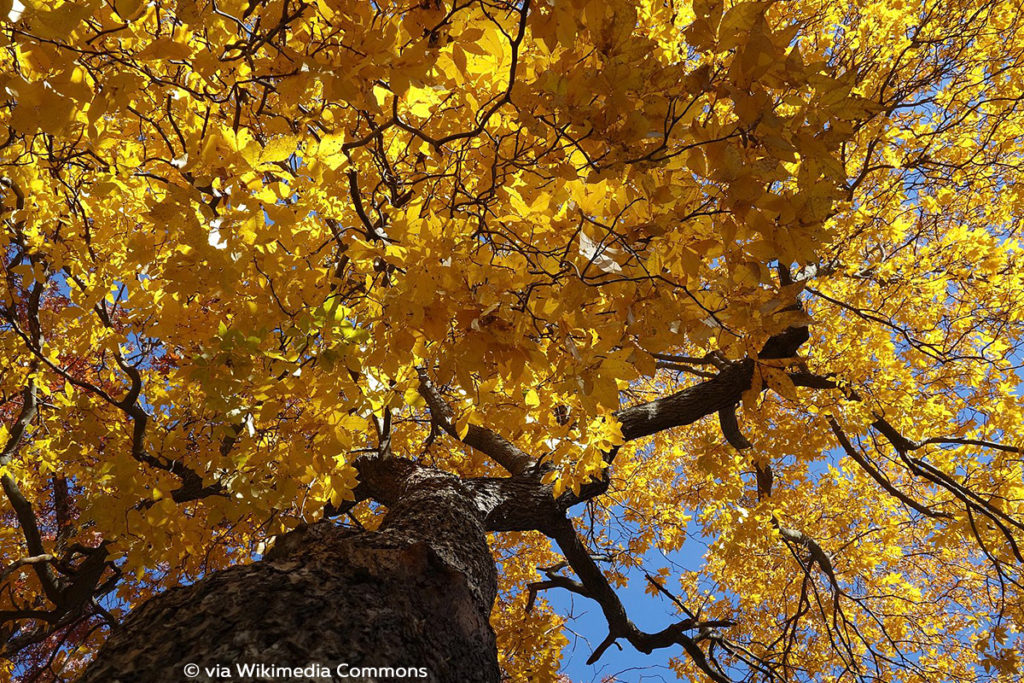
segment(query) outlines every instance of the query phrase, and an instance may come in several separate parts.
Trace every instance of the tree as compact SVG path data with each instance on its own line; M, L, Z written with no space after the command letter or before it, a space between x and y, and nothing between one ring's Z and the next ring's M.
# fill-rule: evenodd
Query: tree
M358 667L427 667L437 680L554 680L566 638L546 591L569 591L597 604L609 627L592 660L620 642L647 653L668 647L683 680L1006 680L1019 671L1024 527L1020 375L1024 306L1020 235L1024 18L1016 4L996 0L688 1L384 0L0 0L0 206L3 278L0 287L0 464L4 494L0 608L7 672L30 678L157 680L178 676L184 662L346 663ZM648 632L615 592L629 577L646 582L653 603L678 614L672 627ZM689 539L705 539L703 564L678 569L648 563L656 550L673 557Z

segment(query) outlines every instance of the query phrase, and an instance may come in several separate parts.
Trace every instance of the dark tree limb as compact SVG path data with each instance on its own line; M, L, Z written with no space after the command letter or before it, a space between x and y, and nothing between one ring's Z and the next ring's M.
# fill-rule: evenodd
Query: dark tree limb
M889 479L855 448L834 417L829 416L828 421L831 428L846 453L888 493L909 507L928 517L937 518L948 518L951 516L946 513L934 511L911 498L896 488Z
M729 444L738 450L750 449L752 445L741 432L739 426L736 413L736 405L734 404L721 409L718 413L720 425L722 432Z
M37 519L31 503L21 490L14 478L5 472L0 479L0 484L14 511L26 543L29 554L34 557L50 555L44 547ZM38 402L34 380L30 379L22 394L22 407L0 455L0 467L9 464L20 450L26 429L36 415ZM34 562L30 564L38 578L47 598L56 605L61 604L60 581L49 562Z
M0 583L6 581L9 576L22 567L29 565L33 565L41 563L52 563L56 558L50 554L43 554L22 558L15 561L0 571Z
M533 462L533 458L503 437L490 429L476 425L470 424L462 438L457 432L452 409L444 400L424 369L419 369L420 382L419 391L427 403L434 421L449 435L486 455L503 467L512 475L522 474Z
M543 581L534 582L527 585L529 596L525 609L527 613L531 612L537 595L539 591L554 588L561 588L580 595L584 597L590 597L583 584L568 577L555 575Z
M706 416L735 405L741 400L743 392L749 389L754 369L754 360L748 359L730 364L715 377L686 388L672 395L617 411L613 414L621 422L624 440L630 441L676 427L694 423Z
M641 652L648 654L654 650L680 645L700 670L717 683L730 683L729 679L721 669L713 666L699 645L697 639L686 636L685 631L710 629L712 624L723 626L733 624L724 620L701 624L690 618L671 625L656 633L648 633L641 630L630 620L618 596L583 543L570 520L563 518L544 532L553 538L568 562L579 578L579 584L590 598L596 601L601 607L609 626L609 634L589 658L588 664L595 663L615 641L621 638L626 640Z

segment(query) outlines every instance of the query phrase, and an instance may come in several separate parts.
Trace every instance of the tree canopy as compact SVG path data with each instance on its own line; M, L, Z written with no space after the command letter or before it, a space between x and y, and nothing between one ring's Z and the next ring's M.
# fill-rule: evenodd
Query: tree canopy
M0 626L8 670L73 679L121 615L162 590L264 555L276 535L326 516L372 530L386 501L365 492L359 459L399 457L479 482L536 475L545 495L572 510L576 530L491 526L500 593L492 615L502 671L514 680L553 680L567 639L546 592L566 589L598 602L610 631L595 658L618 637L645 651L671 646L675 671L682 680L1005 681L1019 670L1024 493L1021 376L1024 305L1021 244L1024 14L1006 0L421 0L0 0L0 468L5 499L0 537ZM625 613L614 589L646 575L652 608L679 613L671 633L642 633L643 616ZM669 569L651 558L676 554L688 540L705 544L702 562Z

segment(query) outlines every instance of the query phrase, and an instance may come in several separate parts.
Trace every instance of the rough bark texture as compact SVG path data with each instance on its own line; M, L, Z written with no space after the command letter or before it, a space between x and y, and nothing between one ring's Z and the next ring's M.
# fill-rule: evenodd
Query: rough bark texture
M392 506L380 531L358 533L321 523L287 534L262 562L217 572L190 586L171 589L136 609L109 640L81 680L91 683L122 681L181 681L186 663L208 668L219 664L256 663L295 667L318 663L333 669L343 663L356 667L426 667L430 681L498 681L497 651L488 618L496 593L496 576L480 515L457 478L422 468L400 475L402 495ZM386 673L337 679L351 681L394 680ZM231 675L231 680L267 680L271 677ZM201 669L198 680L211 680Z

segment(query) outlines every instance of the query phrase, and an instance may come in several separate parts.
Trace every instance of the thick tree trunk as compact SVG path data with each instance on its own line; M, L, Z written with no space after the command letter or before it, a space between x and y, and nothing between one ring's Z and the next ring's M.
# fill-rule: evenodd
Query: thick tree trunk
M169 590L136 609L109 640L82 679L91 683L122 681L185 681L187 664L199 666L197 680L282 680L266 669L239 673L237 665L260 664L282 667L324 666L331 671L323 679L360 681L419 680L442 681L499 681L495 638L488 619L496 592L496 575L481 516L466 488L456 478L431 469L418 468L378 477L391 489L388 514L380 531L359 533L322 522L286 535L263 561L218 572L192 585ZM326 672L316 668L310 672L323 677Z

